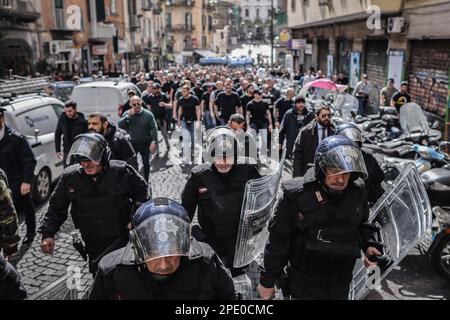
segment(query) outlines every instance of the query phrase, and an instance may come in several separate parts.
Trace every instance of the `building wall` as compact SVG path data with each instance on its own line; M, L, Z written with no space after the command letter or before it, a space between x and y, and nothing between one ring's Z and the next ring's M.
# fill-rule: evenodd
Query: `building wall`
M304 5L304 0L288 0L288 5L289 27L296 27L305 26L309 24L318 23L326 24L328 19L329 20L337 19L346 17L351 20L353 15L367 15L367 10L370 4L380 7L383 13L387 13L400 12L402 0L370 0L350 1L330 0L330 6L319 6L319 0L309 0L309 5Z

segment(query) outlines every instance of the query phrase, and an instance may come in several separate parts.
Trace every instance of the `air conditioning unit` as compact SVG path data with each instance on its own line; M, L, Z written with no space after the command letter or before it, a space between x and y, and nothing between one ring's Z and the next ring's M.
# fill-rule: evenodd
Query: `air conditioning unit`
M405 24L405 18L403 17L394 17L388 19L387 32L390 33L402 33L404 32Z

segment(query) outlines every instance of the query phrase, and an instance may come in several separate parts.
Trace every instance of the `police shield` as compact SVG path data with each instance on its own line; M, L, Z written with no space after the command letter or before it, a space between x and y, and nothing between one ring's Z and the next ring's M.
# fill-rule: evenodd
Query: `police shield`
M395 267L403 260L411 249L422 241L431 227L432 223L432 212L429 200L421 179L420 175L414 165L408 164L394 182L392 186L378 201L371 210L369 221L378 229L377 233L379 241L383 243L383 256L379 264L379 268L370 269L366 269L361 258L358 260L354 269L349 298L355 300L363 299L371 289L376 289L380 283L390 272Z
M69 273L68 274L60 278L54 282L38 291L32 295L27 298L27 300L79 300L79 291L77 290L78 286L76 281L81 279L76 279L73 274Z
M283 169L284 157L282 159L270 174L259 179L248 181L246 185L244 198L241 213L241 217L236 244L233 267L237 268L244 267L251 263L263 250L269 235L267 228L267 223L273 211L277 197L278 191Z
M233 280L235 288L235 292L239 295L238 299L241 300L252 300L252 284L251 280L246 273L233 278Z

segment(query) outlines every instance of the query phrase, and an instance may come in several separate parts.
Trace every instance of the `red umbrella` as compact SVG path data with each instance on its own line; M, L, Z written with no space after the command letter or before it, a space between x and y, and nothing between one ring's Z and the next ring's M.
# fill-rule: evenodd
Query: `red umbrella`
M326 78L322 78L311 82L307 84L302 88L301 93L304 94L311 88L317 88L325 90L342 92L346 90L347 86L336 85L332 80Z

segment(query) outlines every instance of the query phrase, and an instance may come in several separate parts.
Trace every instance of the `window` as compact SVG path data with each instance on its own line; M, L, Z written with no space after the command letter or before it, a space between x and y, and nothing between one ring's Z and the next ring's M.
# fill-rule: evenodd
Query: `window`
M291 0L291 8L292 12L295 12L296 10L296 1L298 0Z
M202 15L202 31L206 31L207 20L206 15Z
M64 1L62 0L56 0L54 1L55 9L55 25L56 29L66 29L65 25L64 6Z
M117 14L117 4L116 0L110 0L110 13L113 14Z
M186 13L185 16L185 23L186 29L190 29L192 25L192 14L190 13Z
M208 30L211 31L213 30L213 18L212 16L208 16L208 28L209 26Z
M184 42L185 40L185 49L191 49L192 47L192 41L190 36L186 36Z
M55 112L58 118L64 113L64 107L63 107L60 105L52 105Z
M207 40L206 36L202 36L202 48L206 48L207 46Z
M249 17L249 9L245 9L245 17Z
M167 29L171 29L172 28L172 24L171 13L166 13L166 27Z
M271 9L268 9L267 12L267 17L269 18L273 18L271 14L272 13Z
M256 9L256 17L259 18L259 16L260 10L258 9Z

